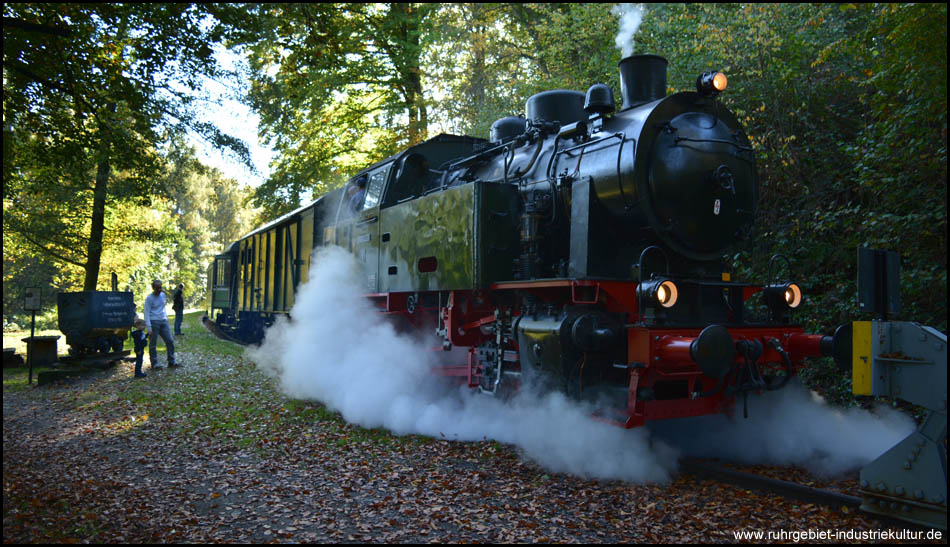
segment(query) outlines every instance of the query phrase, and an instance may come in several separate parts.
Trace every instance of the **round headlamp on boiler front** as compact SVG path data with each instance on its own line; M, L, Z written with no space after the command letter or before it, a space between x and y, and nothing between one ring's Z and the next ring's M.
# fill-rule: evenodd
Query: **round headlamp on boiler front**
M765 296L767 304L770 308L777 309L793 309L799 307L802 301L802 292L799 286L794 283L778 284L770 285L764 288Z
M678 286L671 280L663 278L659 278L641 283L638 289L642 297L648 298L653 302L664 308L671 308L677 303L678 297Z
M767 283L763 289L764 300L771 313L773 319L782 322L787 322L791 310L799 307L803 300L803 293L799 285L793 282L779 282L773 275L773 268L777 261L783 260L790 272L792 264L784 254L774 254L769 262Z
M696 82L697 92L706 97L714 97L725 90L728 82L724 73L716 71L709 71L699 75Z

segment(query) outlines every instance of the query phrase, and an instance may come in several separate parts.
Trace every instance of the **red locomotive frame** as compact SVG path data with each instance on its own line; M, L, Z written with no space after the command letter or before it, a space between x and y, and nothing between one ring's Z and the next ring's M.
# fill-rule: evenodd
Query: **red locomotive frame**
M454 346L468 348L467 361L463 363L447 363L434 369L434 374L454 378L472 388L479 387L483 368L475 348L489 337L480 328L495 322L499 313L509 313L513 317L519 315L520 294L530 293L559 304L598 305L608 312L625 314L627 321L624 327L627 341L626 361L629 379L626 408L600 414L600 420L625 428L642 426L649 421L716 414L729 411L735 405L736 393L727 394L725 388L701 397L690 396L663 400L652 400L637 396L643 388L653 388L658 382L678 380L687 382L686 393L695 394L716 384L716 380L705 376L692 357L690 347L703 329L647 325L639 322L637 281L555 279L550 280L494 283L489 291L450 291L447 304L436 307L418 307L414 305L415 293L389 293L368 295L383 313L400 317L415 328L427 329L441 323L444 327L446 341ZM775 370L782 368L783 357L779 351L784 348L794 373L802 367L804 357L822 357L822 336L806 334L800 326L770 324L761 326L726 326L730 335L735 342L758 340L764 349L758 366ZM724 380L726 387L735 381L744 356L736 354L732 370ZM517 360L517 340L511 340L511 347L506 348L506 360ZM760 291L761 287L743 287L743 300Z

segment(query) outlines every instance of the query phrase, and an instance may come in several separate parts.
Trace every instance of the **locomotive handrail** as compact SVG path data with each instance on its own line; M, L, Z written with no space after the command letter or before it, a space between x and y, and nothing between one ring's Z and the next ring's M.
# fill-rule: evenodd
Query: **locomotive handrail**
M551 169L559 155L576 150L580 148L584 148L613 138L620 138L623 142L625 139L625 134L621 132L610 135L589 141L561 150L556 150L549 161L549 164L547 169L547 173L548 178L552 178ZM631 139L631 141L635 141L635 139ZM557 144L555 140L555 146Z
M355 224L360 225L369 224L377 221L378 220L378 216L373 215L375 216L367 217L368 218L358 220Z
M469 163L485 159L495 156L511 146L518 140L519 136L511 141L500 144L488 149L448 164L448 166L444 163L438 167L446 166L443 172L447 174L457 168Z
M621 167L623 147L626 141L625 134L620 133L621 142L618 148L617 169L617 177L618 189L620 190L621 198L624 204L624 210L628 211L635 206L630 204L629 203L626 198L622 183L622 174ZM633 144L634 157L636 154L636 139L630 139ZM667 268L668 266L668 258L667 260Z
M754 152L753 148L740 145L738 142L719 139L698 139L676 136L674 139L674 144L677 144L681 141L708 143L716 143L725 144L733 146L739 150L745 152Z
M528 172L533 168L536 161L540 154L540 152L543 147L543 139L539 138L537 146L532 157L526 166L524 166L523 171L521 167L515 170L514 175L515 178L521 177ZM505 181L507 184L507 168L506 166L505 175Z
M561 152L557 149L557 145L560 138L560 134L557 134L554 139L552 148L553 152L549 160L549 163L546 169L545 174L547 179L551 180L553 177L551 170L557 158Z
M558 135L555 139L554 146L555 150L550 159L546 174L549 180L553 180L553 176L552 169L560 155L579 149L585 149L592 145L611 139L616 138L620 140L618 149L617 166L617 182L625 212L631 210L635 205L628 202L622 183L622 156L623 148L628 140L633 143L635 152L636 142L635 138L627 139L624 132L617 132L617 133L586 142L561 150L556 149ZM580 159L575 169L575 173L578 173L580 168Z
M451 173L457 169L480 160L485 160L500 153L505 152L507 157L507 152L515 150L512 147L517 143L518 138L476 154L448 164L442 174L440 185L434 188L425 191L422 195L426 195L436 191L442 191L449 187L448 181ZM490 182L499 182L503 181L507 182L507 171L509 166L506 158L504 161L504 178L497 181L487 181ZM444 162L440 167L445 166Z
M767 285L773 285L772 272L772 268L773 264L776 260L780 258L785 260L789 273L791 273L792 267L790 260L783 254L779 253L775 253L770 259L767 271Z
M603 141L624 136L624 132L619 132L617 133L586 142L558 151L557 154L559 154L573 151L579 148L584 148L591 145L596 144ZM630 139L632 141L636 139Z

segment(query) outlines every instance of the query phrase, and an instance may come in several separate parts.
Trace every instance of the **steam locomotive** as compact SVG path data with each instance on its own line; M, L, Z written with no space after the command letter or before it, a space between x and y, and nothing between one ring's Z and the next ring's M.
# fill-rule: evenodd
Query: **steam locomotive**
M307 280L313 248L332 244L348 249L362 262L366 296L384 313L407 328L436 331L445 349L464 347L464 361L449 360L460 352L444 352L446 364L435 371L495 397L507 395L529 384L559 390L572 397L596 402L600 419L628 428L653 420L711 414L727 410L748 393L781 388L808 357L829 355L833 339L807 333L791 323L792 311L802 303L802 291L791 279L769 279L763 287L734 281L723 257L731 245L749 237L757 206L758 179L752 147L737 118L716 99L728 83L722 72L700 74L696 91L666 95L666 59L653 55L636 55L620 61L622 106L617 112L611 88L599 83L585 92L553 89L528 98L524 117L505 117L492 124L489 140L442 134L359 171L347 184L241 238L215 259L209 270L210 315L225 333L256 342L277 316L291 312L297 287ZM362 200L349 196L349 187L366 189ZM761 318L750 312L753 303L769 311ZM768 277L785 263L773 256Z

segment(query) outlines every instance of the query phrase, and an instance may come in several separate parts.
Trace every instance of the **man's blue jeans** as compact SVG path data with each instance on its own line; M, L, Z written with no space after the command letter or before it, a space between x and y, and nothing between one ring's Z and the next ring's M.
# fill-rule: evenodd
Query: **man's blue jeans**
M179 335L181 334L181 326L183 318L183 310L180 311L176 310L175 313L175 317L174 334Z
M156 346L158 335L164 340L166 348L168 364L172 365L176 364L175 358L174 341L169 325L167 321L163 321L151 320L151 326L152 332L149 338L149 355L152 368L157 366L157 348Z

